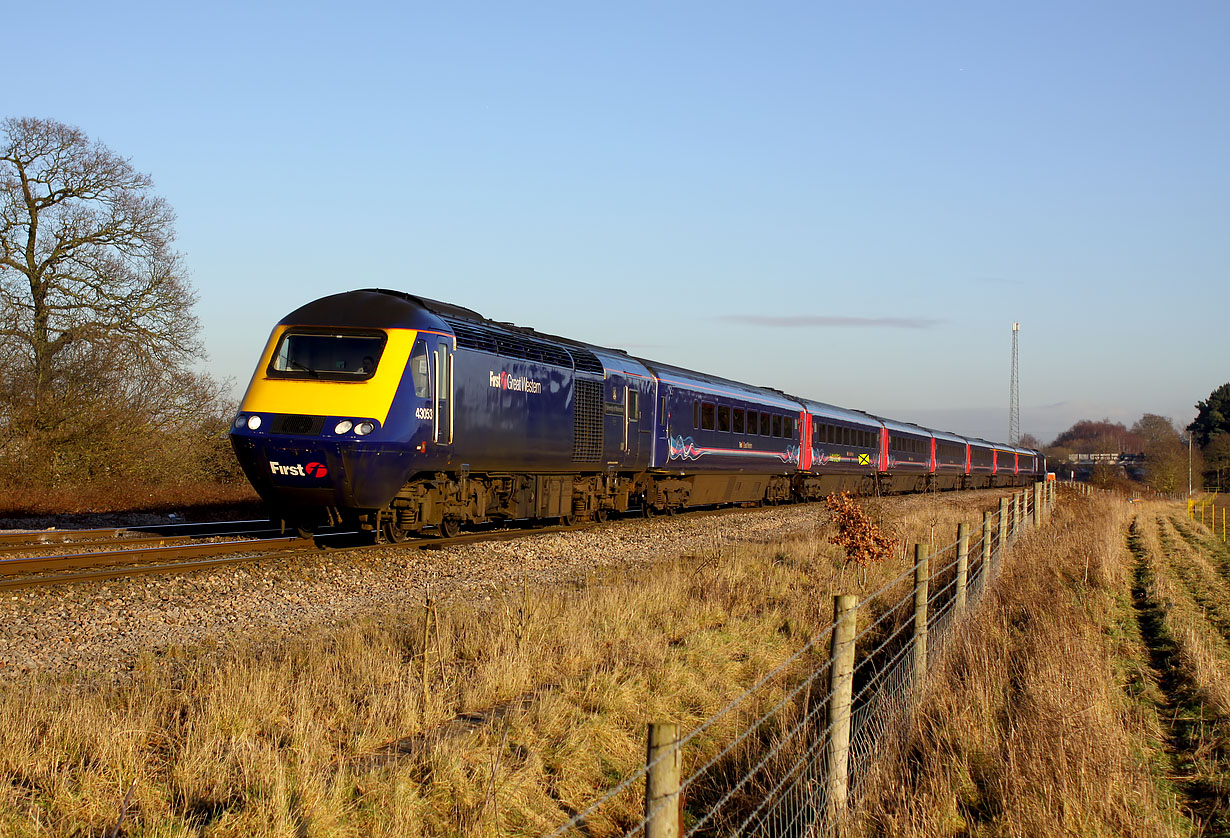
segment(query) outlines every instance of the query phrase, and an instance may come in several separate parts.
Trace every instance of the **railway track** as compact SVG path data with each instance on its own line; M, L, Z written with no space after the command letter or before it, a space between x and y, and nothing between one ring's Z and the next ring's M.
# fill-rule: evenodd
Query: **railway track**
M453 536L416 538L398 543L371 543L358 533L337 532L309 538L283 535L277 526L268 521L240 521L209 524L0 534L0 556L46 550L90 550L72 553L59 552L0 559L0 590L60 584L76 584L138 575L182 573L247 563L321 554L324 550L334 554L356 551L429 550L476 543L513 540L540 534L577 531L603 525L595 522L532 527L517 523L494 525ZM689 510L687 517L723 516L747 510L743 506ZM229 540L204 541L223 537Z
M504 529L463 533L449 538L419 538L396 544L354 543L357 533L334 533L310 538L276 535L278 528L268 522L231 522L213 525L215 531L201 529L196 536L184 534L146 535L150 528L125 528L0 534L0 556L36 552L40 554L0 559L0 590L62 584L83 583L137 575L183 573L251 562L317 554L325 549L332 553L365 550L430 549L488 541L512 540L530 535L584 529L594 524ZM200 541L202 537L237 536L244 536L223 541ZM48 546L58 552L46 553ZM89 552L62 552L85 549Z
M601 524L593 522L533 527L515 524L465 532L455 536L415 538L399 543L355 543L358 533L339 532L308 538L281 535L278 527L268 521L244 521L209 524L28 532L0 534L0 556L39 553L0 559L0 590L63 584L78 584L139 575L183 573L260 561L319 554L323 549L335 554L363 550L384 551L406 549L432 550L475 543L513 540L533 535L584 530ZM741 512L740 506L688 511L690 518ZM200 540L227 536L225 541Z

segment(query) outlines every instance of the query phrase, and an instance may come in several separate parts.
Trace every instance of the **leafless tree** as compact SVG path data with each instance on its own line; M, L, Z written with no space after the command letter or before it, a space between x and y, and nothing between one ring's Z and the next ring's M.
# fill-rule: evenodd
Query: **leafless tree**
M111 438L154 427L164 432L216 410L217 386L191 367L202 354L193 307L196 300L180 255L173 249L175 214L164 199L154 194L151 178L77 128L50 120L4 119L0 147L0 389L8 424L0 429L0 444L41 456L50 448L62 457L73 439L90 439L101 446L104 430Z

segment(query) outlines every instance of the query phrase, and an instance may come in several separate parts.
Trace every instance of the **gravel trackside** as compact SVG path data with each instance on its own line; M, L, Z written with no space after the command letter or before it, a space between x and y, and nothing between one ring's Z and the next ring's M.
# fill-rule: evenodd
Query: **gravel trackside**
M822 504L734 511L719 515L617 521L579 531L550 533L515 540L435 549L373 548L339 554L322 552L182 574L139 576L85 584L19 589L0 595L0 682L26 680L33 676L71 674L123 681L143 656L176 655L177 650L225 646L233 638L274 641L315 625L332 625L421 605L427 592L440 601L467 599L480 603L507 590L578 580L597 570L639 566L731 542L769 542L813 533L826 512Z

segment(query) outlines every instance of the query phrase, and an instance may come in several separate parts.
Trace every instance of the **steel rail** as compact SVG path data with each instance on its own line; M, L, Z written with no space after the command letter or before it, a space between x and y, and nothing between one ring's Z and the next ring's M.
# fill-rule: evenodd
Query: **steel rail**
M216 535L237 535L258 529L277 530L278 526L267 519L218 522L174 523L107 528L37 530L23 530L0 533L0 546L15 543L44 544L68 542L84 539L94 540L123 538L130 533L147 536L159 535L165 537L204 537Z
M24 572L36 572L102 565L115 565L155 561L172 556L182 556L188 558L256 551L265 552L282 549L295 544L303 545L306 540L296 536L269 539L217 542L131 550L117 550L49 557L45 556L0 560L0 576L9 576Z
M56 584L97 581L158 573L167 574L188 572L266 559L271 557L267 554L259 554L254 555L230 556L199 561L178 562L170 565L143 565L134 567L116 568L85 573L63 574L44 577L24 577L16 579L0 579L0 590L23 588ZM306 550L295 551L291 550L279 555L278 558L293 556L299 553L312 555Z
M15 544L0 544L0 555L23 553L50 548L73 550L113 547L132 547L158 545L171 547L176 543L190 543L194 536L180 535L169 535L138 537L121 536L99 540L44 542L38 542ZM195 538L234 536L251 537L262 537L279 532L275 529L267 529L242 532L231 532L197 536Z

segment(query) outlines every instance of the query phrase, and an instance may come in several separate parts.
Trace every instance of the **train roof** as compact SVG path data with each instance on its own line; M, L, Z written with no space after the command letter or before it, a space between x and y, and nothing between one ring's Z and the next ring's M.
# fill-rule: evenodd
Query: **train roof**
M913 434L920 436L931 436L931 432L927 429L915 424L878 416L876 417L888 430L903 433Z
M652 372L664 382L688 387L717 394L757 401L790 410L798 410L802 407L797 400L771 388L759 387L643 358L637 358Z
M617 350L612 350L596 346L589 346L596 358L602 363L607 373L616 372L626 375L632 375L649 378L654 373L640 360Z
M317 299L301 306L282 318L280 325L312 326L374 329L393 328L442 330L446 327L443 321L417 299L410 296L376 289L366 289L344 292Z
M882 422L877 418L862 411L842 407L805 398L793 397L810 413L815 415L853 423L874 426L881 426Z
M964 444L968 444L968 439L952 432L937 430L930 430L935 438L950 441L955 441Z

